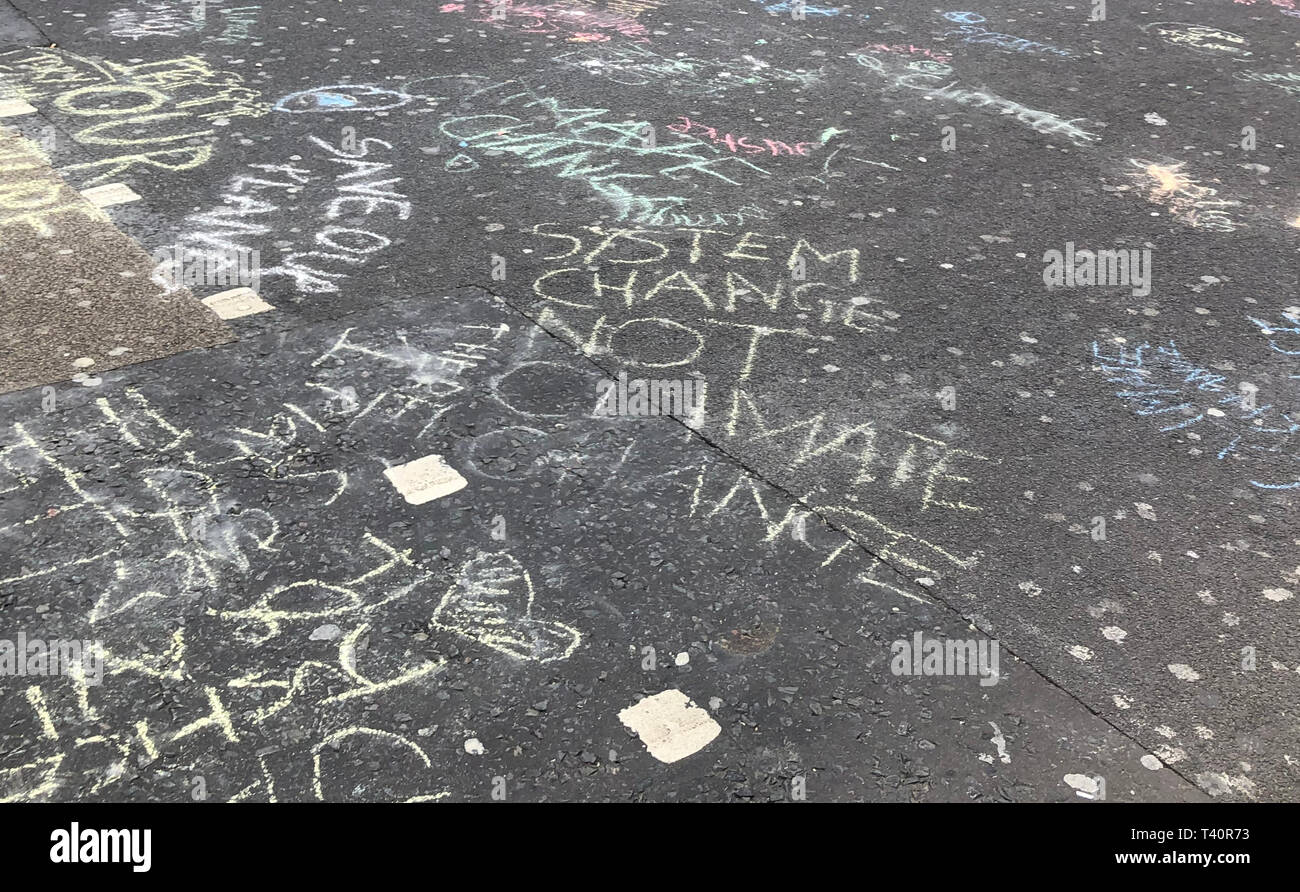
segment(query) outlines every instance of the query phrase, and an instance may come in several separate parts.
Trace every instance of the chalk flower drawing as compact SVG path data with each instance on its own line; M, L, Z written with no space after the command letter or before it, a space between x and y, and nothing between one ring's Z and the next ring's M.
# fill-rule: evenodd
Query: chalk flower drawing
M1158 161L1136 158L1130 158L1128 176L1144 185L1147 201L1167 207L1175 219L1192 227L1227 233L1235 231L1240 224L1230 218L1225 208L1240 207L1241 201L1220 199L1216 189L1202 185L1185 172L1183 162Z

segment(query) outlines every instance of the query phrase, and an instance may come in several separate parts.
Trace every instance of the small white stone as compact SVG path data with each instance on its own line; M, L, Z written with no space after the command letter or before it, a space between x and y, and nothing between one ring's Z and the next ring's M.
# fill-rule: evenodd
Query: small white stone
M1201 675L1191 667L1185 664L1170 664L1166 667L1173 675L1183 681L1194 682L1201 679Z

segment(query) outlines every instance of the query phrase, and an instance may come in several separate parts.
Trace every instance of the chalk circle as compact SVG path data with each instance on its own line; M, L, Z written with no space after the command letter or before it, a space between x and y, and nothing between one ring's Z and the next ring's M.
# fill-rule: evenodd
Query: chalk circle
M478 436L472 441L466 458L474 471L486 477L499 480L510 480L532 477L546 465L546 457L549 450L546 441L549 435L543 431L525 426L510 426Z
M328 113L344 111L384 111L400 107L412 101L411 95L369 84L335 84L296 92L283 97L272 106L272 110L293 113Z
M402 92L416 98L425 99L441 99L446 97L432 95L425 90L424 81L447 81L466 80L474 82L481 82L490 79L484 75L459 74L457 75L425 76L419 77L402 82L398 87Z
M265 594L257 606L246 612L252 619L291 620L322 619L331 617L339 612L360 608L363 603L362 597L355 591L346 587L313 580L300 580L273 589Z
M919 60L911 62L907 66L908 69L930 74L945 75L951 74L953 70L951 66L939 62L927 60Z
M886 68L884 60L879 55L864 53L859 53L854 55L858 64L871 70L882 74L886 72Z
M533 417L560 417L585 414L595 393L595 387L590 374L559 362L549 361L528 361L490 380L491 391L498 401L517 414Z
M312 748L314 793L319 801L396 801L406 796L412 778L424 777L431 766L430 759L419 746L395 733L365 727L354 727L333 733ZM371 763L381 766L378 771L370 769Z
M451 118L439 124L439 131L444 135L453 139L471 141L484 137L493 136L524 127L531 126L530 122L524 121L517 117L508 115L484 114ZM505 124L497 123L487 123L482 130L472 134L453 132L457 125L469 122L476 122L481 125L484 121L499 122L509 122Z
M705 344L704 337L688 326L670 319L651 317L626 321L612 331L608 340L609 349L615 355L630 364L645 368L663 368L688 365L700 356Z
M381 235L364 230L344 227L330 226L315 235L317 243L328 248L346 253L367 255L374 253L387 247L391 244L391 240ZM347 237L358 237L359 241L372 240L369 247L355 246L344 243Z

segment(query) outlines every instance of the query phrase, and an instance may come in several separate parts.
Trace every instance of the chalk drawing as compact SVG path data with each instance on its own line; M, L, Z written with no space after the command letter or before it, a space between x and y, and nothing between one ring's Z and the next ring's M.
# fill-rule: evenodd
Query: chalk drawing
M799 6L795 6L796 0L752 0L752 2L760 3L769 14L776 15L787 14L793 16L796 11L800 12L805 16L835 17L841 15L841 10L836 7L828 7L816 6L806 2ZM864 13L861 18L869 18Z
M274 110L296 114L311 113L364 112L384 111L401 107L412 101L411 95L369 84L339 84L319 87L286 95L275 103Z
M81 622L104 644L105 685L72 675L45 679L25 696L27 715L11 717L11 726L32 723L39 745L0 754L0 801L39 801L78 790L84 795L111 794L115 786L163 758L189 767L186 754L278 734L283 718L308 731L279 747L222 770L224 784L212 794L233 801L349 798L354 787L349 764L333 755L340 747L380 747L402 772L399 787L420 791L414 800L429 801L447 796L418 743L392 731L351 720L343 708L406 690L425 695L447 665L389 645L375 630L393 622L391 610L409 611L447 583L417 564L410 553L364 530L357 541L335 543L350 554L346 572L282 572L276 583L261 583L270 568L284 564L284 535L273 510L240 505L232 481L259 480L294 491L296 502L327 508L349 490L348 472L323 467L317 458L324 429L310 404L285 401L264 422L197 431L173 421L139 390L91 402L100 424L79 426L90 441L120 443L137 486L122 492L82 454L74 466L50 442L64 430L51 422L15 423L0 445L0 492L8 505L33 503L32 517L7 515L0 537L43 535L75 545L46 558L43 551L2 565L0 595L64 574L83 578L92 599ZM410 342L370 347L346 331L325 348L311 367L316 393L353 397L347 425L381 424L411 408L374 384L364 400L343 382L376 380L387 367L411 372L410 388L451 397L463 390L455 376L491 356L504 327L465 325L441 331L439 349L423 351ZM471 556L430 617L429 628L479 641L514 660L554 661L571 655L582 637L570 626L536 616L532 577L507 556ZM188 631L196 627L227 642L220 666L193 656ZM162 683L185 721L160 725L146 692ZM316 642L306 651L262 647L272 642ZM365 774L366 784L381 784L383 772Z
M467 2L444 3L437 8L443 13L458 13L472 11L471 20L527 34L563 35L568 42L585 43L609 41L616 35L642 42L649 41L647 28L627 13L603 9L577 8L559 3L535 4L512 0L471 0Z
M867 45L856 51L856 54L870 54L887 53L907 56L912 55L919 55L925 58L941 63L949 63L952 59L951 54L934 51L928 48L916 46L912 44L893 44L876 43Z
M257 164L225 183L219 207L186 216L174 247L178 254L199 259L217 273L235 272L234 266L258 246L266 246L271 235L286 232L285 218L301 219L296 212L307 195L317 196L319 226L307 244L291 245L258 272L263 279L279 277L291 280L295 290L308 294L338 293L342 281L393 243L390 237L363 225L341 225L342 219L358 217L377 227L410 218L413 207L406 195L397 189L403 178L387 176L394 165L373 159L377 149L392 150L392 144L375 138L363 138L350 147L310 136L315 158L278 164ZM161 278L164 268L160 266L153 279L162 286L175 288ZM291 203L290 211L282 211L282 203Z
M1227 233L1235 231L1241 224L1231 218L1225 209L1242 206L1240 201L1220 199L1216 189L1200 184L1184 171L1184 163L1130 158L1128 176L1142 184L1147 201L1167 207L1173 216L1181 222L1192 227Z
M763 145L756 144L751 138L744 136L736 137L728 132L719 137L717 129L692 120L688 117L679 115L676 123L667 125L670 131L683 134L691 134L693 129L705 136L713 143L723 145L732 153L763 154L774 157L783 156L807 156L810 147L822 145L821 141L800 141L793 144L768 138L762 138Z
M456 580L447 591L433 614L432 625L477 641L515 659L545 663L566 659L577 649L583 637L576 629L563 623L537 619L534 615L535 593L531 575L511 554L478 554L463 565Z
M1239 80L1264 83L1282 90L1290 94L1300 101L1300 73L1293 72L1269 73L1254 71L1241 71L1235 73L1234 77Z
M173 38L205 32L204 39L219 44L233 44L249 39L253 26L257 23L261 7L256 5L225 8L220 0L207 0L179 8L174 4L157 0L138 0L135 6L110 11L108 32L113 36L137 40L153 38Z
M1064 57L1074 57L1073 51L988 30L977 23L985 21L984 16L967 12L946 12L943 17L949 21L959 23L961 27L945 32L944 37L957 36L963 42L969 44L988 44L1022 53L1053 55Z
M1140 26L1142 30L1152 34L1168 44L1203 54L1227 56L1238 59L1249 58L1254 54L1247 49L1249 44L1246 38L1232 32L1207 26L1176 22L1157 22Z
M680 194L649 194L649 190L671 189L675 193L722 185L737 186L769 173L747 159L731 155L719 157L717 149L696 139L648 146L644 137L646 122L608 120L609 109L564 107L557 100L520 89L497 104L502 112L516 104L520 116L500 113L451 117L443 121L439 128L443 135L471 147L513 156L527 169L549 169L554 176L579 182L612 205L621 220L641 222L674 209L686 212L687 197ZM538 110L544 111L549 122L537 124Z
M0 51L0 99L20 99L41 106L74 140L94 154L109 152L113 156L65 166L60 171L84 188L121 179L125 172L189 171L211 160L216 126L238 116L257 117L268 112L257 90L246 85L239 75L214 69L200 57L192 56L129 64L90 60L50 46ZM191 140L206 144L190 145Z
M1298 6L1296 0L1268 0L1272 7L1279 13L1287 16L1300 18L1300 6ZM1251 6L1256 4L1259 0L1233 0L1234 4Z
M958 89L958 80L945 84L954 71L950 66L927 60L920 60L902 64L892 55L856 54L858 64L882 77L890 87L916 90L929 97L970 107L996 109L998 114L1008 116L1040 133L1061 136L1078 146L1089 146L1098 142L1101 137L1082 128L1083 118L1065 119L1053 113L1033 109L985 90Z
M1161 422L1160 432L1181 432L1197 443L1204 442L1220 461L1232 455L1247 459L1258 453L1288 454L1293 434L1300 430L1300 424L1286 411L1262 399L1251 401L1222 374L1216 373L1185 358L1173 342L1166 345L1141 344L1135 347L1120 346L1114 355L1103 355L1099 344L1093 343L1092 352L1108 382L1123 385L1116 395L1131 405L1136 416L1154 418ZM1253 486L1263 489L1300 489L1300 480L1273 480L1250 480ZM1300 461L1300 456L1289 454L1290 459Z

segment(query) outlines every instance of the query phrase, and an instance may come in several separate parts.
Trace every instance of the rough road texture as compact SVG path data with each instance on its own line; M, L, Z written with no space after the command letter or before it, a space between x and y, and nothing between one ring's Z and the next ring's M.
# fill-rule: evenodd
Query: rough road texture
M1062 6L987 2L974 11L918 6L801 6L792 2L286 3L18 0L0 57L0 100L27 102L55 131L50 158L76 189L126 183L143 199L104 211L143 246L209 258L216 270L256 251L264 311L232 320L238 341L64 384L0 397L0 594L6 638L100 641L103 682L74 673L3 678L0 796L12 799L535 800L1288 800L1300 793L1297 643L1300 327L1297 287L1300 4L1269 0ZM902 672L894 653L917 636L999 649L999 676ZM700 399L677 416L598 412L618 373L687 387ZM693 700L689 732L633 727L629 706L671 689Z
M5 249L0 264L0 392L65 381L72 377L91 380L97 372L232 340L228 326L184 288L168 290L168 282L154 282L155 263L139 245L115 227L106 214L52 171L37 142L8 129L0 131L0 225Z

